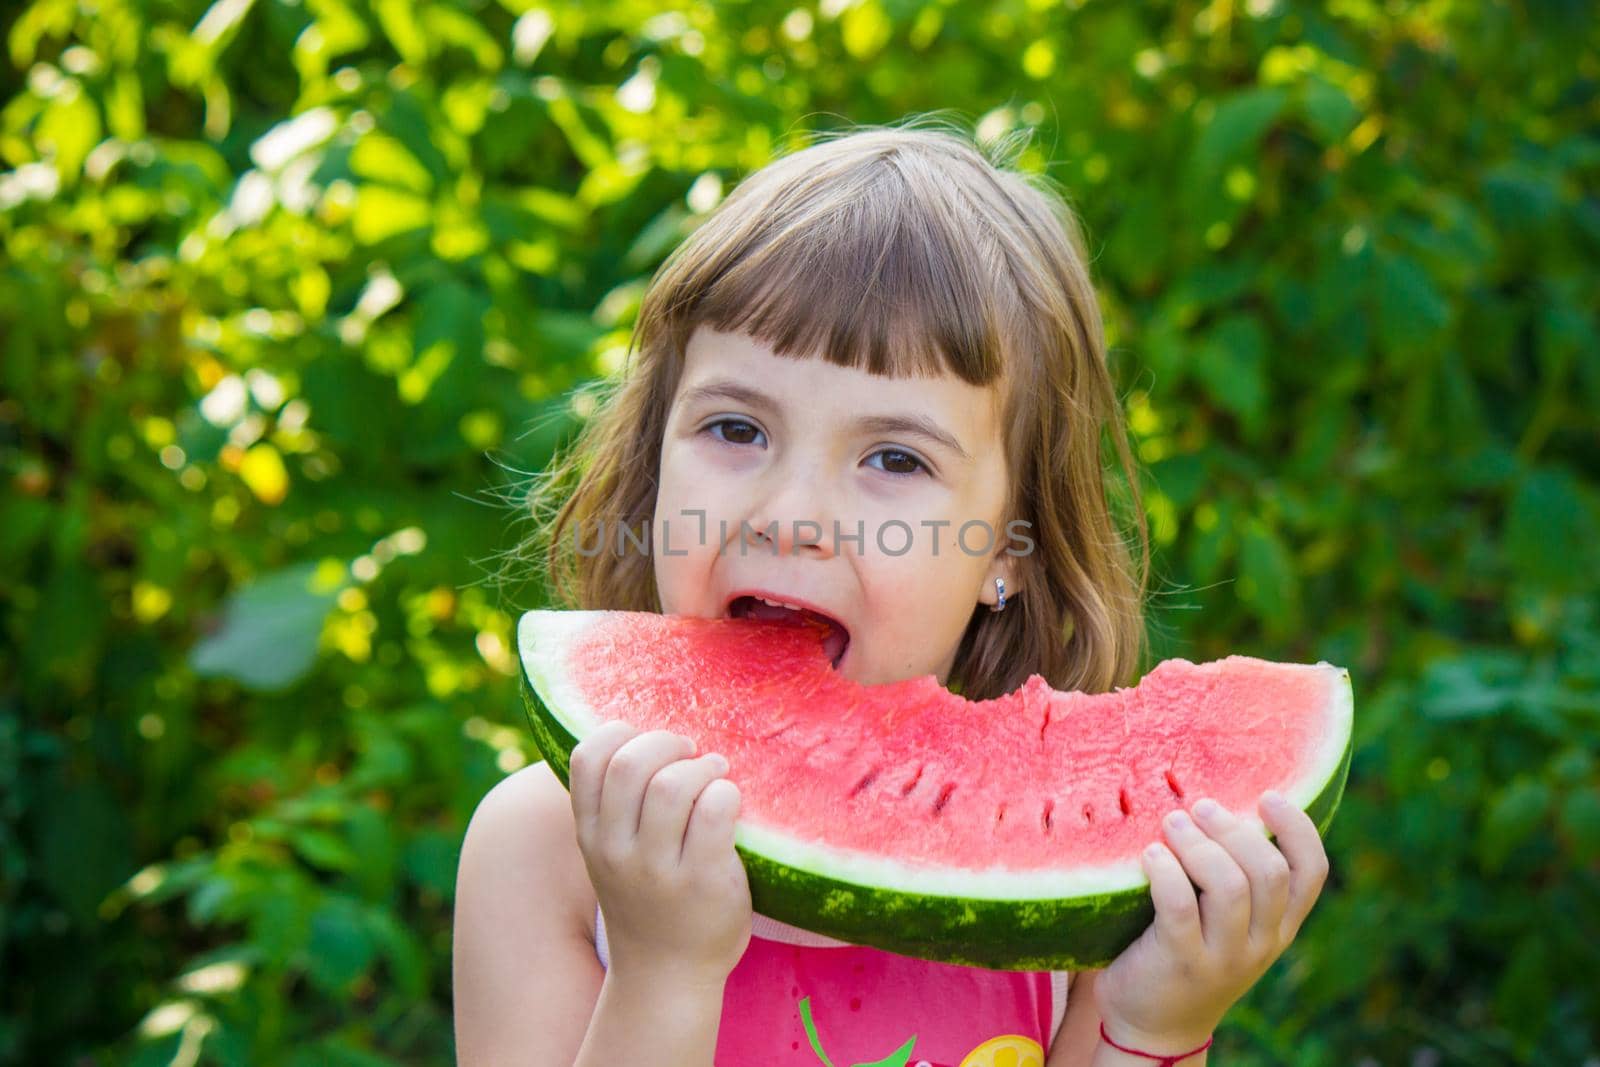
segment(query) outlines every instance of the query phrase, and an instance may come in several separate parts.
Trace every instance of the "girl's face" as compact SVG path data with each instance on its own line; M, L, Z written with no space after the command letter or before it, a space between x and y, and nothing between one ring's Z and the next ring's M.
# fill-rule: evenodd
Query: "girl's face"
M995 603L994 577L1004 578L1008 599L1016 590L1009 553L1028 543L1009 539L1002 510L1008 486L996 388L977 388L955 377L891 379L813 359L786 358L749 336L700 328L692 335L665 429L651 547L663 612L709 618L748 613L754 595L818 611L841 625L849 638L835 664L842 675L867 685L933 674L944 683L975 605Z

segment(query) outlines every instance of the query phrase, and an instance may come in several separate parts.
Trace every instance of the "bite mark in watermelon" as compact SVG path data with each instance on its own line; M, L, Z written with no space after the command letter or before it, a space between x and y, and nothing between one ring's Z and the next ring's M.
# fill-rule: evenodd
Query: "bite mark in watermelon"
M1259 828L1255 801L1268 788L1282 792L1325 830L1342 795L1350 757L1352 698L1348 671L1329 664L1285 664L1238 656L1198 665L1177 658L1157 665L1137 686L1099 695L1054 690L1039 675L1000 699L972 701L951 693L931 675L885 685L861 686L833 670L814 626L782 621L692 618L628 612L534 611L523 615L517 632L530 720L540 752L564 783L575 744L608 719L680 733L727 757L743 799L735 843L748 871L754 909L771 918L842 940L932 960L1017 970L1096 968L1109 963L1150 924L1154 911L1138 857L1145 844L1161 839L1160 817L1205 795Z

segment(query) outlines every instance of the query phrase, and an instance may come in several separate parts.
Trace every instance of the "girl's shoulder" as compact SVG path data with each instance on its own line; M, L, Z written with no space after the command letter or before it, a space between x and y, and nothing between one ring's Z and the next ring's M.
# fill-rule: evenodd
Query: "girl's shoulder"
M463 842L456 887L452 974L457 1061L463 1065L520 1062L534 1049L543 1049L552 1062L573 1062L600 993L604 975L595 956L592 923L594 894L577 844L568 794L550 770L541 764L516 773L496 785L478 805Z
M482 865L482 873L494 881L491 889L504 892L520 900L526 900L529 885L536 882L545 896L541 897L592 938L596 897L577 844L569 793L546 763L539 762L505 777L483 797L472 817L463 847L494 856L492 863Z

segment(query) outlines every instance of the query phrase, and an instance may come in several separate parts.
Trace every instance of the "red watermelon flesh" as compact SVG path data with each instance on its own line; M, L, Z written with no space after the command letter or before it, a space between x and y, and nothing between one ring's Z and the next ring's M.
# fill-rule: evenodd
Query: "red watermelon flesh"
M619 612L533 612L524 618L519 635L528 679L543 701L535 732L558 770L575 741L607 719L678 732L727 757L743 798L739 844L779 866L824 877L833 894L846 885L892 910L905 894L950 900L1051 901L1099 899L1143 885L1137 853L1161 835L1160 817L1205 795L1252 821L1260 793L1276 788L1306 809L1319 804L1330 817L1347 768L1351 725L1348 672L1332 665L1281 664L1239 656L1201 665L1168 659L1134 687L1100 695L1055 691L1039 675L1003 698L974 702L950 693L931 675L886 685L863 687L831 669L819 627L782 621L690 618ZM842 927L790 909L827 933ZM938 944L917 953L941 958Z

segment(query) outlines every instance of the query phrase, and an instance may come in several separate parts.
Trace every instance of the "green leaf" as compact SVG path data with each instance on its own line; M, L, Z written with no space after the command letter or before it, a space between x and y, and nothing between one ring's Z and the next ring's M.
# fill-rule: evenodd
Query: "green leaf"
M1361 110L1342 89L1316 75L1312 75L1305 81L1302 111L1313 132L1323 144L1335 144L1344 138L1361 119Z
M852 58L858 61L869 60L878 54L888 42L892 34L893 26L882 5L875 0L863 0L848 7L840 19L841 38L846 50Z
M345 871L354 869L358 862L355 854L340 837L326 830L314 828L296 828L289 833L289 842L303 858L314 865L328 870Z
M143 137L146 129L145 116L145 104L141 83L132 71L122 71L108 84L105 91L104 108L107 124L112 135L126 142L135 142Z
M199 928L208 925L220 917L229 916L235 913L240 894L239 889L230 875L215 871L191 892L185 901L186 913L190 922Z
M37 128L37 143L54 161L61 178L68 182L76 181L88 154L99 141L102 134L100 110L84 91L76 89L51 102Z
M249 942L263 952L263 958L269 966L282 966L287 964L295 954L303 949L309 937L312 899L301 879L288 871L275 870L251 892L248 928Z
M478 20L465 12L440 4L428 6L423 12L422 20L430 34L443 43L459 47L472 56L479 68L488 71L499 70L503 61L503 54L499 45Z
M1108 239L1105 250L1105 261L1117 274L1135 288L1142 289L1151 285L1166 271L1171 269L1171 263L1151 254L1151 249L1160 245L1171 229L1170 199L1161 189L1151 186L1135 188Z
M1511 950L1508 961L1495 986L1495 1016L1497 1022L1526 1041L1532 1041L1545 1024L1549 1005L1556 991L1551 976L1551 956L1542 933L1532 932L1522 936Z
M371 6L385 34L402 58L413 65L421 66L426 63L429 53L429 45L427 37L417 20L414 6L410 0L372 0Z
M200 675L232 678L249 689L286 690L304 677L315 661L319 637L338 588L329 588L317 582L318 564L306 563L263 575L234 593L224 605L222 623L216 632L195 644L188 659L193 670Z
M861 1063L854 1067L903 1067L909 1059L917 1039L913 1034L900 1048L883 1059L869 1063Z
M1435 342L1441 330L1449 323L1451 316L1450 305L1437 289L1423 268L1411 259L1401 256L1380 256L1378 260L1377 294L1379 338L1389 355L1402 364L1412 362L1418 350Z
M340 993L372 965L378 946L368 929L362 910L350 901L334 896L313 913L310 926L308 974L315 985L328 993Z
M1252 291L1259 283L1264 264L1254 260L1229 260L1221 262L1208 261L1200 268L1186 274L1169 297L1170 302L1178 306L1191 305L1196 309L1220 308L1234 303Z
M452 353L460 353L467 362L480 366L484 341L483 316L488 308L488 300L483 293L454 279L448 279L428 288L420 294L416 322L414 345L416 351L422 353L440 344L448 345ZM458 402L467 399L464 395L451 397Z
M591 170L614 162L614 156L608 144L591 130L574 102L569 97L562 95L548 102L548 115L566 137L573 152L583 164Z
M1290 554L1272 530L1258 521L1252 521L1247 526L1241 541L1239 553L1240 579L1238 585L1239 597L1266 626L1269 633L1284 634L1297 622L1299 610L1299 594L1298 581Z
M366 184L360 187L352 220L352 231L356 240L363 244L376 244L396 235L424 229L432 224L433 207L429 200L416 194L379 185Z
M297 1048L290 1056L287 1067L401 1067L406 1061L375 1052L352 1043L351 1039L342 1037L329 1037L315 1041L308 1047Z
M1187 562L1193 578L1200 584L1209 584L1219 578L1223 568L1235 549L1236 541L1234 530L1237 508L1231 500L1225 498L1212 502L1216 517L1208 524L1202 525L1197 518L1188 542Z
M26 655L24 661L28 668L41 677L48 673L71 677L82 675L102 652L102 637L105 630L107 605L92 572L77 560L70 558L45 572L37 606L22 633Z
M1265 376L1267 341L1265 330L1254 316L1234 315L1224 320L1211 330L1194 355L1194 372L1218 406L1238 416L1248 439L1257 440L1263 431L1267 391Z
M52 903L65 909L73 921L86 928L96 923L97 908L108 893L128 878L136 866L130 845L132 835L126 810L104 783L92 779L81 782L64 777L49 781L49 803L40 805L35 815L38 840L32 873L47 891Z
M1559 826L1569 843L1573 859L1580 864L1592 864L1600 859L1600 787L1591 786L1576 789L1567 796L1562 805L1559 817Z
M1172 455L1152 465L1152 472L1156 484L1178 509L1188 509L1197 502L1207 485L1210 474L1209 456L1205 451Z
M536 188L519 190L511 195L517 205L534 216L557 227L571 231L579 230L590 216L576 199L554 190Z
M1522 776L1501 789L1491 803L1481 829L1478 844L1480 858L1490 870L1499 870L1513 850L1530 838L1546 820L1551 807L1552 797L1550 787L1542 781Z
M812 1051L825 1067L835 1067L823 1048L815 1025L813 1021L810 1005L810 997L800 999L798 1007L804 1029L807 1035Z
M623 263L629 270L644 270L661 260L683 239L689 229L690 212L679 203L675 202L666 207L641 228L624 254Z
M1482 195L1499 227L1508 232L1536 230L1552 222L1559 213L1562 195L1548 173L1528 163L1518 161L1501 164L1486 172L1482 180Z
M402 923L389 911L375 909L371 914L371 930L388 965L394 984L409 997L421 998L427 995L429 960L424 941L419 932Z
M1521 690L1525 667L1522 657L1513 653L1484 650L1457 657L1436 659L1424 668L1418 692L1419 706L1426 716L1442 719L1473 718L1497 714L1513 706Z
M316 34L302 32L296 40L294 50L295 64L304 80L313 82L324 76L329 61L339 56L365 48L371 40L372 31L367 22L349 5L339 0L307 0L306 7L315 17Z
M373 182L396 186L420 194L427 194L433 189L433 176L396 138L374 131L363 136L356 144L350 155L350 167L356 175Z
M77 9L72 0L56 0L56 2L39 2L18 6L16 20L11 28L8 44L9 57L17 69L26 69L36 58L40 41L48 37L66 37L72 30Z
M1253 157L1255 148L1266 131L1283 111L1288 99L1286 91L1277 87L1244 90L1226 97L1218 103L1210 121L1201 132L1191 156L1191 174L1196 180L1209 182L1219 176L1229 164Z
M1510 503L1504 542L1507 559L1516 578L1532 587L1557 592L1587 592L1600 586L1600 513L1587 487L1566 468L1543 467L1530 471L1523 479Z
M434 831L422 831L415 836L406 848L404 867L410 879L420 887L429 889L446 899L452 899L459 856L457 836Z
M396 828L376 809L366 804L346 809L344 845L352 855L353 863L348 869L354 871L354 881L364 899L373 902L383 902L395 884L399 859L399 845L395 838Z
M623 200L633 192L648 174L648 167L623 163L615 160L607 160L592 168L578 186L578 199L585 205L597 207Z

